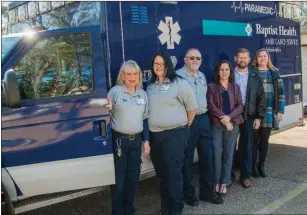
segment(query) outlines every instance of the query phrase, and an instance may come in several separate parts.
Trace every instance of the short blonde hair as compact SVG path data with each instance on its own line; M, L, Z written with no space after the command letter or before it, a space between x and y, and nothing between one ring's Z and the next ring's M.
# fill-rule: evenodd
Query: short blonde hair
M133 68L131 69L136 69L139 74L139 82L137 86L137 87L142 88L142 72L139 66L136 62L132 60L127 60L129 61L124 62L121 67L119 71L119 73L117 79L117 85L124 85L124 80L123 73L127 71L127 70Z
M268 63L267 68L268 66L269 70L274 71L278 71L278 69L273 65L270 54L267 50L268 49L263 48L261 49L260 49L256 52L255 57L252 64L252 67L258 70L259 65L258 64L257 59L261 52L263 51L267 53L268 57Z

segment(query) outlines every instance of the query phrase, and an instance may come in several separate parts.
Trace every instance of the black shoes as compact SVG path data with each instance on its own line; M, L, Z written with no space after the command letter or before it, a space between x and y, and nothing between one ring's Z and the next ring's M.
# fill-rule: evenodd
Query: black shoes
M218 195L218 194L214 192L213 194L213 198L211 199L204 198L200 198L201 201L205 201L209 202L213 204L221 204L223 203L223 199L219 196ZM195 197L188 197L184 199L186 200L185 201L188 205L193 206L198 206L199 204L199 200Z
M256 164L254 164L253 167L252 174L254 178L259 178L259 174L258 169Z
M213 194L213 198L211 199L200 198L201 201L205 201L209 202L213 204L222 204L223 203L223 199L217 195L218 194L214 192Z
M187 197L185 200L186 203L191 206L198 206L199 204L199 202L197 198L195 197Z
M257 167L260 176L263 177L267 177L267 175L265 171L264 164L258 164L258 169Z

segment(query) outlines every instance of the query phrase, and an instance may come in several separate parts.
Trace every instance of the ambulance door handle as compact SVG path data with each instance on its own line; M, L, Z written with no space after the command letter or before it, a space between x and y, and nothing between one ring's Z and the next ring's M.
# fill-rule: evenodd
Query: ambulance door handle
M96 120L94 121L93 122L93 131L95 135L97 135L97 134L99 135L94 137L95 142L96 141L103 141L103 143L105 146L107 142L105 141L108 139L110 130L110 126L111 125L107 124L106 120Z

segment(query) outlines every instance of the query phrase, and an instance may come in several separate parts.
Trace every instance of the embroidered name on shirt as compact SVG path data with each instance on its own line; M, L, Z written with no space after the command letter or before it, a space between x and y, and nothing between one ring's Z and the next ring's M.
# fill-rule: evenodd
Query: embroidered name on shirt
M166 85L163 85L160 90L160 91L165 92L169 89L170 86Z
M145 105L145 103L144 99L136 99L137 104L140 105Z

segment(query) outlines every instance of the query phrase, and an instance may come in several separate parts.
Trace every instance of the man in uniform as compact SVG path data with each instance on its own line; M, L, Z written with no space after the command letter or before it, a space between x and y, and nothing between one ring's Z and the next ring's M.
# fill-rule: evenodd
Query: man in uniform
M191 183L192 181L192 173L191 169L192 165L196 146L197 146L199 161L199 170L200 174L199 183L200 186L199 197L201 201L208 201L215 204L223 204L223 199L216 195L213 191L214 184L213 163L213 140L211 128L207 111L207 101L206 97L207 91L207 82L203 73L198 70L201 64L202 57L199 50L194 48L187 51L184 59L185 63L185 66L175 72L188 81L192 87L196 97L199 109L190 128L190 136L185 153L185 160L183 169L184 189L184 197L187 204L193 206L197 206L199 202L195 195L195 189Z

